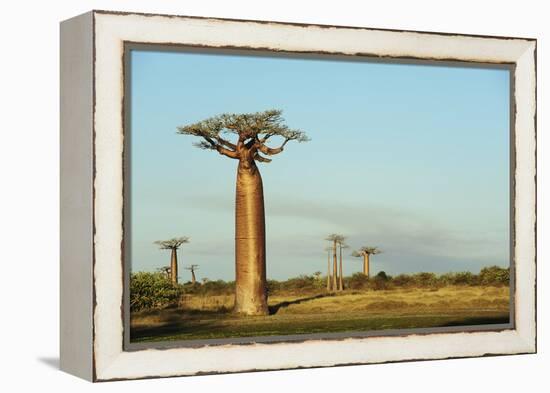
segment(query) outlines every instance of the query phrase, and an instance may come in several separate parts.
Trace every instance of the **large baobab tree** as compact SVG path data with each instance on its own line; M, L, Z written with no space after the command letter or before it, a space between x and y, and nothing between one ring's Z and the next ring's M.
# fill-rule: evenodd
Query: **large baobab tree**
M178 268L177 251L182 244L189 243L189 237L179 237L167 240L163 240L155 241L154 244L158 245L160 249L165 250L171 250L171 257L170 270L171 280L173 284L177 284L178 280Z
M304 132L286 126L279 110L268 110L263 112L247 114L224 114L189 125L178 127L178 133L202 138L195 145L200 148L215 151L224 156L238 161L236 184L235 223L235 253L236 275L235 312L251 315L268 315L266 278L265 223L263 188L261 175L256 162L267 163L271 162L270 156L281 153L289 141L305 142L309 140ZM267 146L274 138L281 141L278 147Z
M199 265L193 264L192 265L186 266L185 269L190 271L191 273L192 279L192 283L193 285L196 284L196 278L195 271L199 269Z
M369 247L365 246L358 249L360 250L353 251L352 256L357 257L363 257L363 274L369 277L370 273L370 263L369 259L370 255L375 255L381 253L381 249L380 251L377 247Z
M338 264L337 249L339 243L344 241L345 237L339 234L334 233L327 236L326 240L331 242L331 250L333 257L333 263L332 286L332 290L339 290L338 268Z

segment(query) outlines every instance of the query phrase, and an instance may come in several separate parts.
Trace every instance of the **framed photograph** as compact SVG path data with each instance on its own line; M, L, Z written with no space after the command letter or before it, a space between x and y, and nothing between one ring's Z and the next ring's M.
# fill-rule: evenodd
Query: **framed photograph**
M61 23L61 369L92 381L129 379L528 353L536 353L536 39L495 37L272 22L93 11Z

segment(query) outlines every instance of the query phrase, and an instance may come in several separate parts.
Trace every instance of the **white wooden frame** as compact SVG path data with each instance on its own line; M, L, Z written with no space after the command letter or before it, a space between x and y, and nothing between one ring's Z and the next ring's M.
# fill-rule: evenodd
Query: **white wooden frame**
M532 353L536 351L536 232L536 40L308 25L93 11L63 22L61 28L61 369L92 381L294 368L505 354ZM231 344L193 348L148 349L124 351L122 304L124 280L122 258L123 230L123 98L124 90L123 59L125 42L228 48L249 48L290 52L372 56L383 58L418 59L510 64L514 66L513 80L515 105L514 130L515 171L513 178L515 244L514 253L514 327L499 331L473 331L325 340L244 345Z

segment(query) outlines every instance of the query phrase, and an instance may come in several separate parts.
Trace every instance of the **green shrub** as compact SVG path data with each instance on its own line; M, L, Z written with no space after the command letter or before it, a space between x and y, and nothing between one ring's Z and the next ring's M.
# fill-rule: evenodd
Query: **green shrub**
M349 289L355 289L355 290L368 288L369 284L369 278L365 275L362 273L354 273L353 275L345 280L345 287Z
M509 285L510 276L510 272L509 268L503 268L496 266L487 267L482 269L479 274L479 280L482 285Z
M389 277L384 271L380 271L373 279L370 283L370 287L375 290L382 290L387 289L391 286L389 284L392 279L390 275Z
M277 291L280 290L280 283L276 280L272 280L268 279L267 282L267 289L268 295L271 294L272 294Z
M455 273L444 273L446 274L441 274L438 278L438 282L441 286L454 285Z
M280 281L268 279L267 282L267 288L268 294L273 294L279 291L297 293L308 293L320 290L326 287L326 276L322 276L318 271L312 275L301 275L284 281Z
M160 273L138 272L130 275L130 305L131 311L138 311L144 309L157 308L164 307L177 301L182 292L181 286L172 284L164 273Z
M477 276L470 272L457 272L459 273L454 273L452 276L451 284L454 285L478 285L479 282Z
M291 278L285 281L281 281L279 284L280 286L279 290L294 291L298 291L296 292L307 290L312 290L316 288L315 282L315 278L312 276L305 275L301 275L295 278Z
M416 285L420 287L432 287L437 285L438 283L438 278L436 274L427 272L420 272L420 273L413 274L412 279L415 284Z
M227 282L223 280L219 280L211 281L207 280L202 283L197 282L194 284L191 282L186 282L183 286L183 292L186 294L209 295L225 295L234 293L235 289L235 282L231 281Z
M409 275L405 274L400 274L392 279L392 284L399 287L409 287L414 285L415 283L413 277Z

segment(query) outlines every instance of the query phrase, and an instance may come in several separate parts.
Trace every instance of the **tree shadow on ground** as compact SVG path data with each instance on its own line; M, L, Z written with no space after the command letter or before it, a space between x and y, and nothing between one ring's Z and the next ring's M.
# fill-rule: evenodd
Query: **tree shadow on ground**
M301 298L294 300L281 302L277 304L268 307L269 311L269 315L273 315L277 313L281 308L285 308L291 305L299 304L305 302L325 297L329 296L333 296L333 294L318 294L318 295Z

